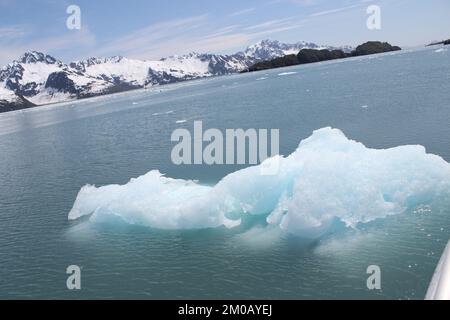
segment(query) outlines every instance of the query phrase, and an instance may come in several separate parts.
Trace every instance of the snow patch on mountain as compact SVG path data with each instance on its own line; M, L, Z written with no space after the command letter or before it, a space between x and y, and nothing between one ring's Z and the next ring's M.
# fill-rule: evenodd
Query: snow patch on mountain
M173 76L183 77L187 75L197 76L199 77L210 73L209 66L210 61L204 57L196 53L192 53L184 56L173 56L161 60L156 62L152 62L151 65L152 69L162 72L173 72Z
M22 97L18 95L13 91L6 88L0 83L0 112L10 111L14 110L18 108L21 109L31 107L34 105Z
M13 91L6 88L0 86L0 95L1 99L2 99L6 101L11 101L15 100L17 96Z
M73 95L69 93L63 92L53 89L49 89L47 88L32 97L28 98L29 101L36 105L43 105L47 104L63 102L67 101L76 100L76 96Z
M148 73L149 64L145 61L129 59L122 57L113 57L111 58L104 58L100 59L96 58L92 58L84 61L75 62L70 64L71 67L81 72L90 77L114 83L127 83L133 86L144 86Z

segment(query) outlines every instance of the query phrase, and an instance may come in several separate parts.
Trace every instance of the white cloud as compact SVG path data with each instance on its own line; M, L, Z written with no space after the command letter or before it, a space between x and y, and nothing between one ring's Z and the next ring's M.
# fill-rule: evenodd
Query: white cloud
M359 7L359 5L349 5L351 6L346 6L344 7L327 10L322 11L311 14L310 17L314 17L327 15L336 13Z
M284 25L292 24L292 21L296 19L300 19L297 17L288 17L290 18L278 19L270 20L257 24L248 26L243 29L248 31L251 30L265 29L268 29L281 26Z
M71 49L82 47L94 47L96 44L96 38L94 34L90 31L88 25L84 24L80 30L69 30L64 34L58 37L47 38L42 41L38 41L33 45L40 50L49 52L53 51Z
M230 17L234 17L242 15L251 13L251 12L255 11L255 8L248 8L243 10L237 11L229 15Z
M316 5L318 2L318 0L272 0L268 2L264 5L273 5L283 3L289 3L302 6L309 6Z
M27 32L24 26L17 25L13 25L13 26L0 27L0 41L3 42L18 39L24 37L27 33Z
M26 27L9 26L0 28L0 66L4 65L20 57L25 51L35 50L50 53L67 50L74 51L79 51L84 48L88 48L93 49L96 44L96 39L94 34L90 32L88 25L85 24L81 30L69 30L60 36L44 38L31 41L27 38L32 34L27 30L31 29Z
M126 36L117 39L109 43L102 44L100 49L96 50L94 56L106 56L118 54L138 59L157 59L171 55L178 54L184 54L190 52L227 53L242 49L246 46L276 33L294 29L301 27L303 21L296 17L274 20L265 21L255 25L231 25L215 29L211 29L211 22L209 16L202 15L153 24L141 29L137 30Z
M189 35L194 33L204 26L206 30L207 15L200 15L179 19L156 23L135 31L127 35L114 40L108 43L102 44L101 49L96 50L95 55L108 55L115 52L115 54L126 54L136 56L140 56L144 54L151 55L152 59L161 52L165 52L165 48L168 43L174 42L178 42L178 47L181 48L187 43L185 39L189 39Z

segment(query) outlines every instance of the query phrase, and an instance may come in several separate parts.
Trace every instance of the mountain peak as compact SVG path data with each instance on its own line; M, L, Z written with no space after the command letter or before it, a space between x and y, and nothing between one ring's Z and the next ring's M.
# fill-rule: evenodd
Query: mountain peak
M272 45L276 44L274 45L281 43L277 40L266 39L262 40L258 43L260 44L267 45Z
M49 64L54 64L58 61L55 58L47 54L41 53L43 52L33 51L27 51L29 52L25 52L19 59L19 62L28 64L31 63L43 62Z
M247 48L244 53L245 56L253 58L259 61L265 60L269 60L274 58L281 57L285 55L294 53L298 53L303 46L303 44L290 44L282 43L276 40L265 39Z
M189 53L181 55L172 55L168 57L162 58L161 57L160 61L174 60L177 60L193 58L197 58L206 55L194 51Z
M276 40L266 39L264 39L248 47L247 50L253 48L270 47L278 47L280 44L280 42Z

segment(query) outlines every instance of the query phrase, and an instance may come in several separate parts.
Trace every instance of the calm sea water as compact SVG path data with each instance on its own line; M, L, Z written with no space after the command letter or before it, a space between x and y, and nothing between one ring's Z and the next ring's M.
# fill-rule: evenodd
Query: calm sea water
M422 299L450 232L450 201L440 201L427 208L383 219L356 230L344 230L313 242L285 237L254 242L246 231L246 225L230 231L224 228L186 231L164 231L117 223L94 224L84 220L69 223L67 216L81 187L88 183L97 185L122 184L155 168L171 177L198 180L203 183L214 183L240 166L174 166L169 158L173 146L169 138L174 129L184 127L192 130L194 120L202 120L205 128L280 128L280 153L288 155L316 129L329 126L341 129L347 136L372 148L385 148L418 143L450 163L450 50L436 52L436 48L353 59L197 81L187 83L4 114L0 114L0 298L130 298L149 299L172 298L236 298L282 298L293 299L312 298ZM66 267L74 264L82 267L82 290L74 292L66 289ZM366 286L366 268L374 263L382 269L382 291L369 291Z

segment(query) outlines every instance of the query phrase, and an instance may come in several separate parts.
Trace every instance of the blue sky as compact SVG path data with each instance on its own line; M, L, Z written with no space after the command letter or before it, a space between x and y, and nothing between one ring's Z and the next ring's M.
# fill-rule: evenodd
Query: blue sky
M287 42L307 41L330 45L355 45L368 40L381 40L405 47L419 46L437 40L450 38L450 0L444 0L331 0L229 0L225 1L181 0L150 1L146 0L27 0L0 0L0 65L4 65L28 50L41 50L67 62L92 56L104 56L123 55L128 57L144 59L158 59L165 56L190 52L233 53L263 39L272 39ZM370 4L380 5L382 30L369 30L366 26L367 15L366 10ZM70 30L66 28L67 6L75 4L81 8L81 30Z

